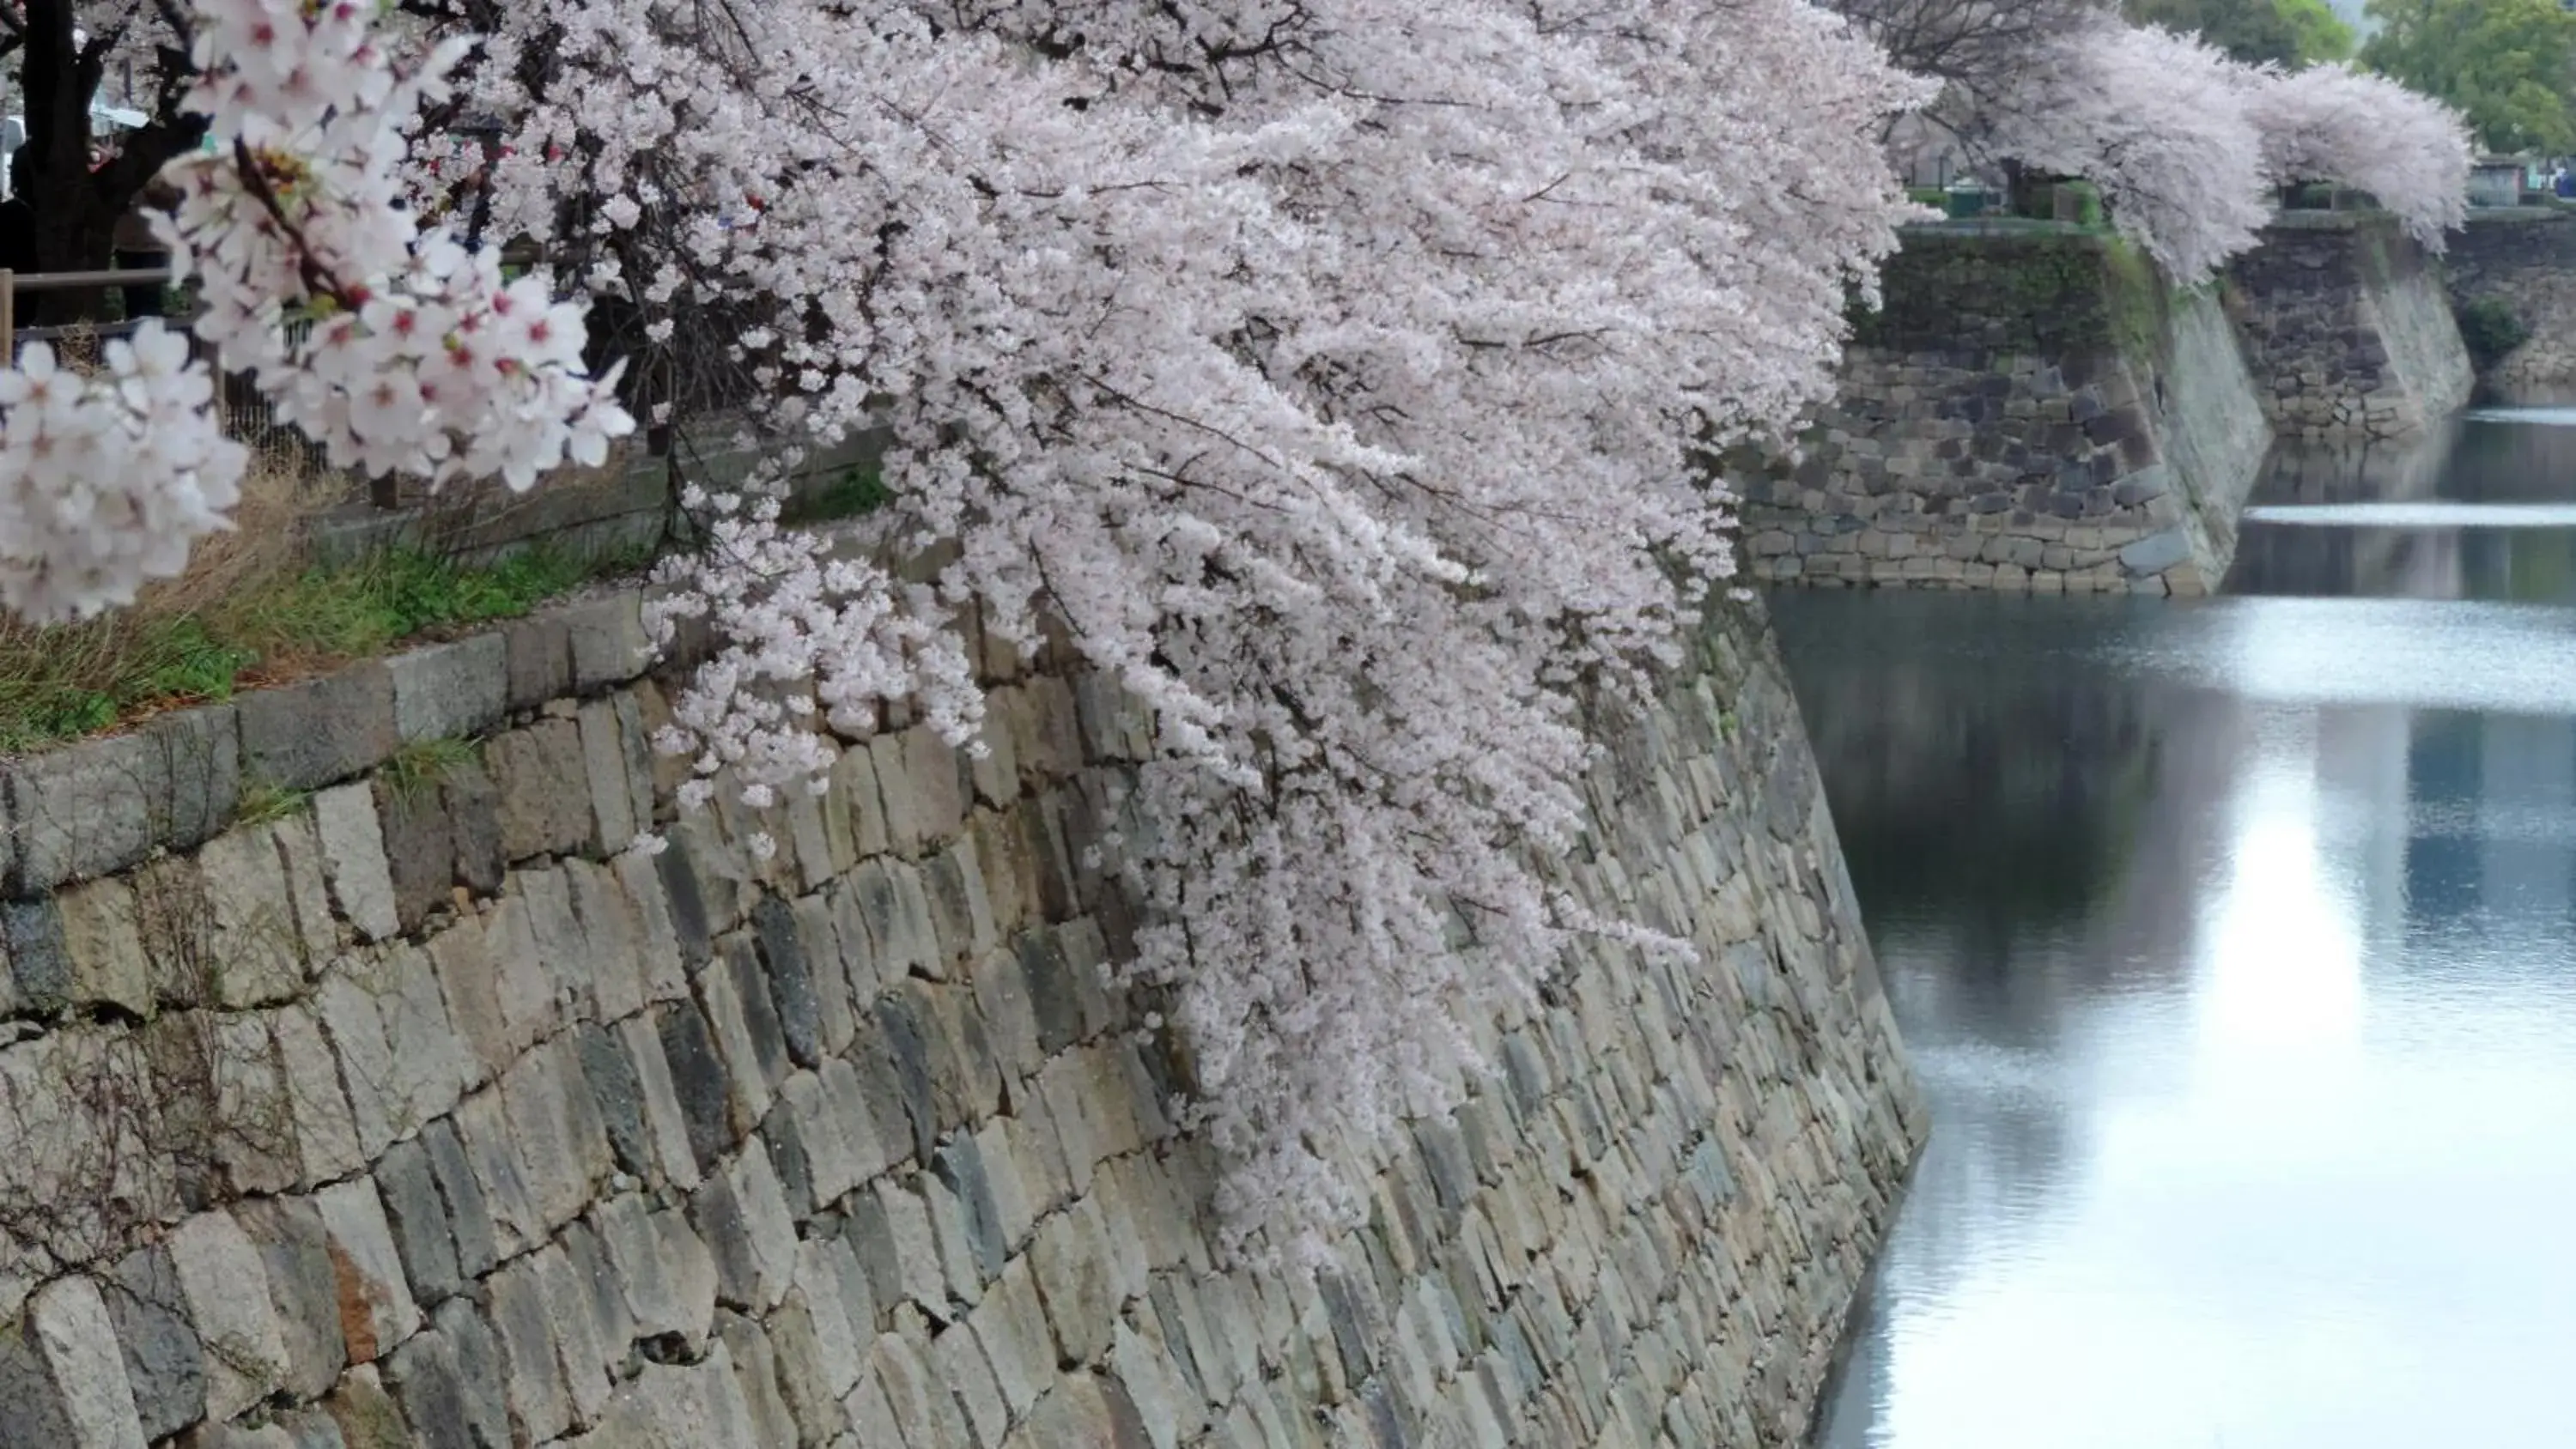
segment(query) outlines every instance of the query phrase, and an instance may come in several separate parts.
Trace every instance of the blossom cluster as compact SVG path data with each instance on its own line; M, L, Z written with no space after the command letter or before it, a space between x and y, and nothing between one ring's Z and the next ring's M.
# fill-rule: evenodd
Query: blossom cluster
M168 175L184 189L174 215L161 223L181 276L199 276L204 309L194 325L227 368L253 372L281 416L323 444L333 465L440 480L497 476L519 491L562 462L602 463L609 443L634 427L613 396L614 373L594 380L583 372L583 308L554 300L543 272L505 282L498 250L470 251L440 232L420 233L404 200L406 137L424 103L446 96L446 75L470 48L462 37L445 40L415 65L398 67L376 35L374 7L352 0L286 5L267 0L199 0L193 57L201 72L188 103L209 117L213 152L176 162Z
M223 368L251 372L284 418L323 443L334 464L441 480L495 475L521 490L559 463L603 461L609 442L634 426L614 400L614 377L585 374L583 308L555 297L544 275L505 280L496 251L470 251L438 232L422 233L402 199L406 134L466 49L457 38L404 66L376 34L376 7L351 1L202 0L190 13L197 76L185 104L207 117L211 149L173 163L166 174L182 194L173 214L155 219L180 279L197 278L203 308L193 326ZM145 581L179 572L195 540L225 525L242 461L219 437L210 366L155 323L109 351L107 374L87 380L62 371L42 348L0 372L0 404L9 407L0 481L0 602L32 620L73 618L129 602Z
M203 369L191 366L186 338L152 321L104 347L104 370L91 376L59 366L49 344L28 343L17 366L0 373L0 607L32 619L76 619L131 596L149 580L178 575L195 540L221 527L247 465L247 450L223 435L214 411L212 382Z
M2329 64L2291 72L2239 63L2198 38L2105 18L2049 42L1974 105L1969 128L1986 150L2044 172L2084 177L2098 184L2115 221L2177 279L2194 280L2255 243L2280 187L2328 181L2370 192L2424 245L2437 252L2463 216L2472 149L2464 122L2451 107L2388 79Z

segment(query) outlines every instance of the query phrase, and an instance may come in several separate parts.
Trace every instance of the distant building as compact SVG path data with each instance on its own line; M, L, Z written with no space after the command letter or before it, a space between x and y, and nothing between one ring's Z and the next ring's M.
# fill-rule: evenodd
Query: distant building
M2526 170L2529 163L2526 158L2505 156L2481 156L2472 168L2468 188L2468 204L2479 207L2510 207L2519 205L2526 185Z

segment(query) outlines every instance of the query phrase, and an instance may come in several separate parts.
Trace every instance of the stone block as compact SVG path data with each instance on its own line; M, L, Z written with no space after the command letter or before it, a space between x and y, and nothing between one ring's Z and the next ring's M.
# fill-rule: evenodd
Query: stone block
M143 1436L149 1442L174 1433L202 1417L206 1407L206 1363L200 1341L188 1318L185 1298L167 1245L157 1245L133 1251L117 1263L104 1282L102 1296Z
M403 1418L401 1409L387 1392L377 1365L366 1365L352 1369L322 1404L304 1413L302 1428L317 1449L417 1449L417 1441Z
M797 1241L794 1221L764 1145L756 1138L692 1195L691 1219L716 1260L719 1300L740 1310L757 1314L771 1311L781 1300L794 1277Z
M257 1250L265 1269L269 1296L285 1353L285 1373L277 1385L301 1399L315 1399L328 1391L348 1362L342 1333L338 1283L327 1234L313 1199L280 1197L238 1204L233 1212Z
M519 904L531 938L531 960L541 968L556 1013L567 1023L594 1019L597 1015L595 976L582 924L575 913L567 864L539 869L522 869L511 876L507 896ZM552 1031L551 1024L537 1029L540 1037Z
M167 788L166 764L151 742L138 734L80 741L0 765L0 786L15 841L14 873L5 883L10 894L34 896L61 882L120 870L146 857L155 843L146 801Z
M501 889L507 858L501 835L498 789L478 759L453 764L442 778L438 798L447 820L453 855L454 880L475 894L489 897Z
M495 1271L486 1282L492 1326L499 1347L507 1407L515 1444L543 1443L565 1433L573 1423L573 1401L563 1371L545 1288L532 1257L516 1260Z
M650 1182L667 1183L684 1191L695 1187L700 1179L699 1158L690 1136L690 1118L680 1102L669 1059L664 1050L657 1016L647 1013L627 1020L612 1028L620 1051L628 1058L627 1078L632 1081L642 1116L647 1167L637 1174ZM611 1126L613 1146L616 1124L609 1106L602 1105L603 1121ZM721 1152L723 1143L712 1144L710 1152ZM594 1080L594 1091L602 1090Z
M653 1426L660 1439L622 1438L611 1442L653 1446L662 1449L770 1449L758 1432L729 1348L718 1341L702 1361L689 1366L647 1365L633 1383L629 1422Z
M234 1190L243 1193L278 1193L293 1187L301 1175L291 1107L268 1017L260 1012L232 1014L201 1013L187 1022L175 1017L161 1018L160 1049L174 1054L160 1058L168 1070L186 1070L201 1074L187 1079L210 1087L217 1130L212 1134L214 1155Z
M482 942L493 996L502 1029L502 1051L495 1070L556 1030L565 1010L563 975L548 958L547 945L562 934L560 922L550 922L547 934L539 934L538 908L552 902L532 901L525 890L515 889L494 903L483 918Z
M445 790L396 791L391 780L381 773L361 787L367 791L398 932L422 929L434 913L452 906L457 879L454 822L447 808ZM337 829L344 831L350 828L345 820Z
M485 633L388 656L385 662L391 681L396 734L405 742L472 737L499 724L507 712L510 677L508 650L503 634Z
M687 993L687 983L678 930L666 884L656 863L658 859L630 851L621 853L609 866L633 913L637 929L636 948L647 1000L658 1002L677 1000Z
M641 622L640 596L626 589L564 608L558 611L568 635L574 690L587 694L636 678L649 664L653 648Z
M418 1436L419 1449L513 1449L503 1354L491 1329L468 1299L457 1296L441 1305L431 1328L404 1345L388 1363L387 1379L406 1419Z
M678 1211L652 1208L641 1195L626 1194L599 1205L590 1219L623 1297L637 1338L677 1340L691 1355L702 1349L712 1329L718 1290L718 1270L712 1254Z
M616 707L607 699L582 703L577 714L577 729L582 758L583 778L592 813L591 848L603 854L624 850L641 828L651 826L649 815L639 823L627 775L628 753Z
M261 1253L230 1214L217 1210L197 1214L175 1228L167 1244L188 1317L205 1346L207 1416L219 1421L231 1418L288 1381L287 1347L270 1295Z
M488 917L467 916L429 939L427 951L449 1012L452 1029L473 1062L472 1076L477 1084L496 1074L517 1056L499 999L500 981L487 944L488 925L508 903L499 903Z
M582 849L591 840L594 826L579 731L571 720L547 719L493 736L485 748L485 764L497 792L497 815L503 852L511 862L542 854L568 854Z
M285 862L270 824L231 830L205 843L197 859L210 919L208 938L216 1004L236 1009L284 1001L300 992L304 974L303 939L297 927Z
M793 1422L793 1441L801 1445L824 1445L848 1433L849 1421L838 1394L828 1388L828 1376L822 1364L824 1353L815 1326L813 1313L799 1291L792 1290L789 1297L764 1325L771 1348L776 1390Z
M1094 1362L1105 1350L1120 1306L1128 1292L1142 1287L1121 1281L1097 1203L1084 1199L1042 1222L1036 1232L1027 1259L1059 1361L1073 1363Z
M569 630L560 613L549 611L507 624L501 632L505 657L505 706L511 712L529 712L572 690L573 670Z
M386 940L403 930L371 785L362 781L316 793L314 811L325 874L337 910L370 940ZM445 875L442 849L439 875Z
M67 1435L59 1441L63 1449L143 1449L146 1442L116 1337L116 1329L95 1281L79 1275L57 1279L33 1297L29 1309L30 1336L49 1373Z
M542 1237L578 1215L591 1199L593 1185L612 1171L610 1150L599 1112L571 1041L559 1037L528 1052L500 1078L499 1089L523 1178L529 1185Z
M851 1156L855 1183L868 1181L901 1160L910 1142L899 1094L888 1073L882 1101L869 1089L867 1076L845 1056L826 1061L820 1072L826 1103ZM885 1128L890 1121L897 1133L889 1136Z
M954 1198L961 1212L963 1233L981 1281L988 1282L997 1277L1013 1246L1006 1231L987 1176L980 1146L974 1136L959 1134L943 1144L932 1161L933 1174Z
M326 1235L342 1334L351 1363L370 1363L395 1349L421 1327L421 1316L415 1304L388 1219L374 1181L362 1176L324 1188L314 1196Z
M859 1316L855 1319L844 1292L855 1271L855 1260L838 1244L809 1239L799 1244L796 1271L789 1302L804 1309L816 1352L811 1366L819 1376L819 1389L836 1402L856 1387L864 1367L863 1347L872 1330L873 1313L864 1302L858 1305Z
M733 1113L734 1087L705 1016L694 1001L684 999L664 1009L657 1027L658 1043L667 1064L695 1168L702 1173L736 1141Z
M1056 1379L1056 1359L1045 1314L1031 1267L1026 1261L1015 1261L1001 1274L966 1323L982 1345L1015 1419L1023 1415Z
M961 1446L976 1443L957 1401L902 1335L891 1332L879 1335L870 1352L870 1372L894 1422L901 1425L910 1442L925 1442L941 1446ZM1067 1444L1106 1444L1106 1439L1062 1438L1038 1442ZM866 1415L853 1415L866 1424Z
M2130 544L2118 551L2121 568L2133 576L2153 575L2190 560L2192 555L2190 542L2183 529L2173 528Z
M450 1230L447 1211L423 1138L393 1144L374 1165L373 1178L405 1279L416 1300L433 1306L466 1285Z
M800 1217L824 1209L856 1187L862 1179L860 1163L843 1130L842 1119L820 1074L799 1071L783 1082L778 1106L773 1109L773 1123L784 1113L801 1148L810 1196L806 1202L794 1204Z
M857 953L844 950L839 940L840 930L831 896L817 895L798 899L792 906L795 939L812 973L820 1028L819 1051L825 1057L846 1051L855 1031L856 1002L876 995L877 980L871 947L863 941ZM861 984L855 986L852 979L854 962Z
M243 776L282 790L312 790L363 773L390 757L401 744L395 725L392 674L381 661L368 661L304 682L247 692L237 702Z
M311 812L299 811L280 818L263 827L273 835L284 871L288 902L296 927L298 950L308 974L337 954L345 944L339 918L335 915L326 886L322 844Z
M1000 1444L1009 1422L1009 1410L984 1352L970 1328L961 1327L939 1334L930 1344L929 1367L963 1412L976 1444Z
M890 846L886 808L879 786L874 749L854 746L844 751L835 762L830 776L833 799L846 814L851 848L860 859L885 852Z
M498 1259L518 1256L544 1237L544 1217L525 1175L497 1083L464 1099L452 1117L471 1195L486 1211ZM444 1164L434 1158L444 1188L449 1183ZM453 1213L459 1200L459 1192L449 1191L448 1200ZM464 1234L459 1233L460 1254L463 1258Z
M822 1059L823 1025L814 964L809 956L792 908L784 901L772 896L763 898L753 909L752 922L784 1053L795 1065L810 1068Z
M155 1005L151 966L142 938L140 909L131 886L121 877L107 877L61 888L55 894L62 945L68 965L67 1001L84 1005L112 1005L137 1016L150 1016Z
M730 1358L737 1387L746 1411L752 1444L761 1446L797 1444L798 1426L777 1386L776 1356L763 1325L735 1315L724 1314L719 1319L721 1346Z
M870 937L881 989L889 989L915 971L928 975L943 969L944 959L920 871L905 861L868 861L853 874L850 884Z
M624 1304L613 1284L590 1283L572 1258L577 1244L592 1268L605 1268L607 1260L593 1236L577 1222L567 1227L562 1245L549 1244L530 1257L547 1308L575 1424L584 1425L596 1422L609 1397L611 1369L624 1358L629 1339Z
M300 1166L299 1185L307 1188L364 1168L366 1161L348 1100L341 1085L337 1061L313 1010L301 1002L277 1009L270 1023L285 1090L288 1112Z
M976 850L970 840L957 840L926 858L921 871L937 947L931 976L945 980L955 962L971 959L992 948L999 938Z
M889 1307L906 1301L944 1322L951 1316L946 1285L926 1199L887 1178L879 1178L855 1198L848 1237L869 1284L871 1301Z

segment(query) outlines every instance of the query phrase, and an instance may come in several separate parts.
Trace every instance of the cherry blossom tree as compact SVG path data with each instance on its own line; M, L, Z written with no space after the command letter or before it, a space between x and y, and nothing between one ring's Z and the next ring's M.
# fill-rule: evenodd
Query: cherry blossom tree
M2388 78L2340 65L2318 65L2284 75L2264 68L2249 76L2247 110L2261 137L2264 169L2278 186L2327 181L2363 190L2400 218L2410 234L2433 252L2446 248L2446 233L2465 222L2467 179L2475 154L2465 120L2451 107Z
M1562 951L1587 935L1684 950L1578 906L1548 863L1578 838L1587 711L1640 702L1731 565L1729 500L1707 460L1740 440L1779 436L1830 389L1846 308L1911 214L1876 148L1887 118L1926 96L1841 20L1798 0L1181 0L413 2L397 30L352 0L198 0L191 102L218 148L175 165L186 197L166 230L207 298L199 336L351 467L447 480L496 474L521 487L561 460L595 461L630 424L613 391L635 375L661 380L636 406L722 399L780 462L864 427L889 431L887 543L936 560L926 582L903 582L878 555L780 526L774 477L688 488L704 547L672 563L657 627L708 617L723 647L680 698L667 747L696 758L687 809L729 790L754 811L819 782L832 755L903 699L962 744L981 722L962 618L1029 648L1052 620L1086 662L1152 710L1155 740L1104 854L1146 905L1133 966L1188 1041L1198 1123L1233 1163L1220 1202L1246 1250L1308 1252L1358 1206L1344 1162L1474 1069L1473 1013L1533 997ZM123 599L220 519L239 469L172 337L145 333L106 377L75 383L37 352L1 388L0 601L27 613L75 614ZM585 369L586 305L632 326L631 375ZM46 460L74 432L151 465L74 471ZM504 283L495 241L533 241L563 268ZM463 166L434 120L470 113L500 128ZM423 228L406 187L462 232Z
M2463 215L2471 152L2461 120L2449 107L2387 79L2331 64L2294 71L2242 64L2196 37L2121 22L2107 14L2051 38L2010 71L1985 76L1977 89L1954 86L1939 108L1978 152L2043 174L2085 178L2099 186L2114 222L2178 281L2193 282L2254 243L2272 214L2271 193L2293 183L2327 179L2369 191L2400 217L2411 234L2436 252Z
M2098 186L2115 225L2144 248L2171 277L2188 282L2202 278L2228 257L2251 247L2272 213L2261 139L2248 111L2247 69L2197 38L2108 20L2055 41L1997 91L1980 99L1980 143L1989 150L2045 172L2084 178Z

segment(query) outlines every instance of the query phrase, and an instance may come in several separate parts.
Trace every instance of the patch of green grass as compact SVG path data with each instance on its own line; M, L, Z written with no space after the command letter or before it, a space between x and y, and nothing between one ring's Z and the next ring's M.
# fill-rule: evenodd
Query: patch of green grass
M782 510L782 521L792 525L806 525L855 517L875 511L891 500L892 494L885 486L878 471L872 468L851 467L826 488L793 500Z
M265 781L246 781L240 793L236 813L237 823L244 825L254 825L286 817L301 809L309 797L307 792L285 789Z
M381 774L393 799L406 807L423 799L456 770L478 761L479 751L473 742L458 738L441 738L414 742L404 747L388 760Z
M345 565L320 566L268 576L195 609L165 612L145 606L75 625L34 630L0 619L0 754L96 732L152 710L225 698L244 685L306 674L381 652L412 636L523 615L539 603L596 577L624 571L642 560L625 554L587 559L539 546L487 567L468 567L419 550L391 549Z

